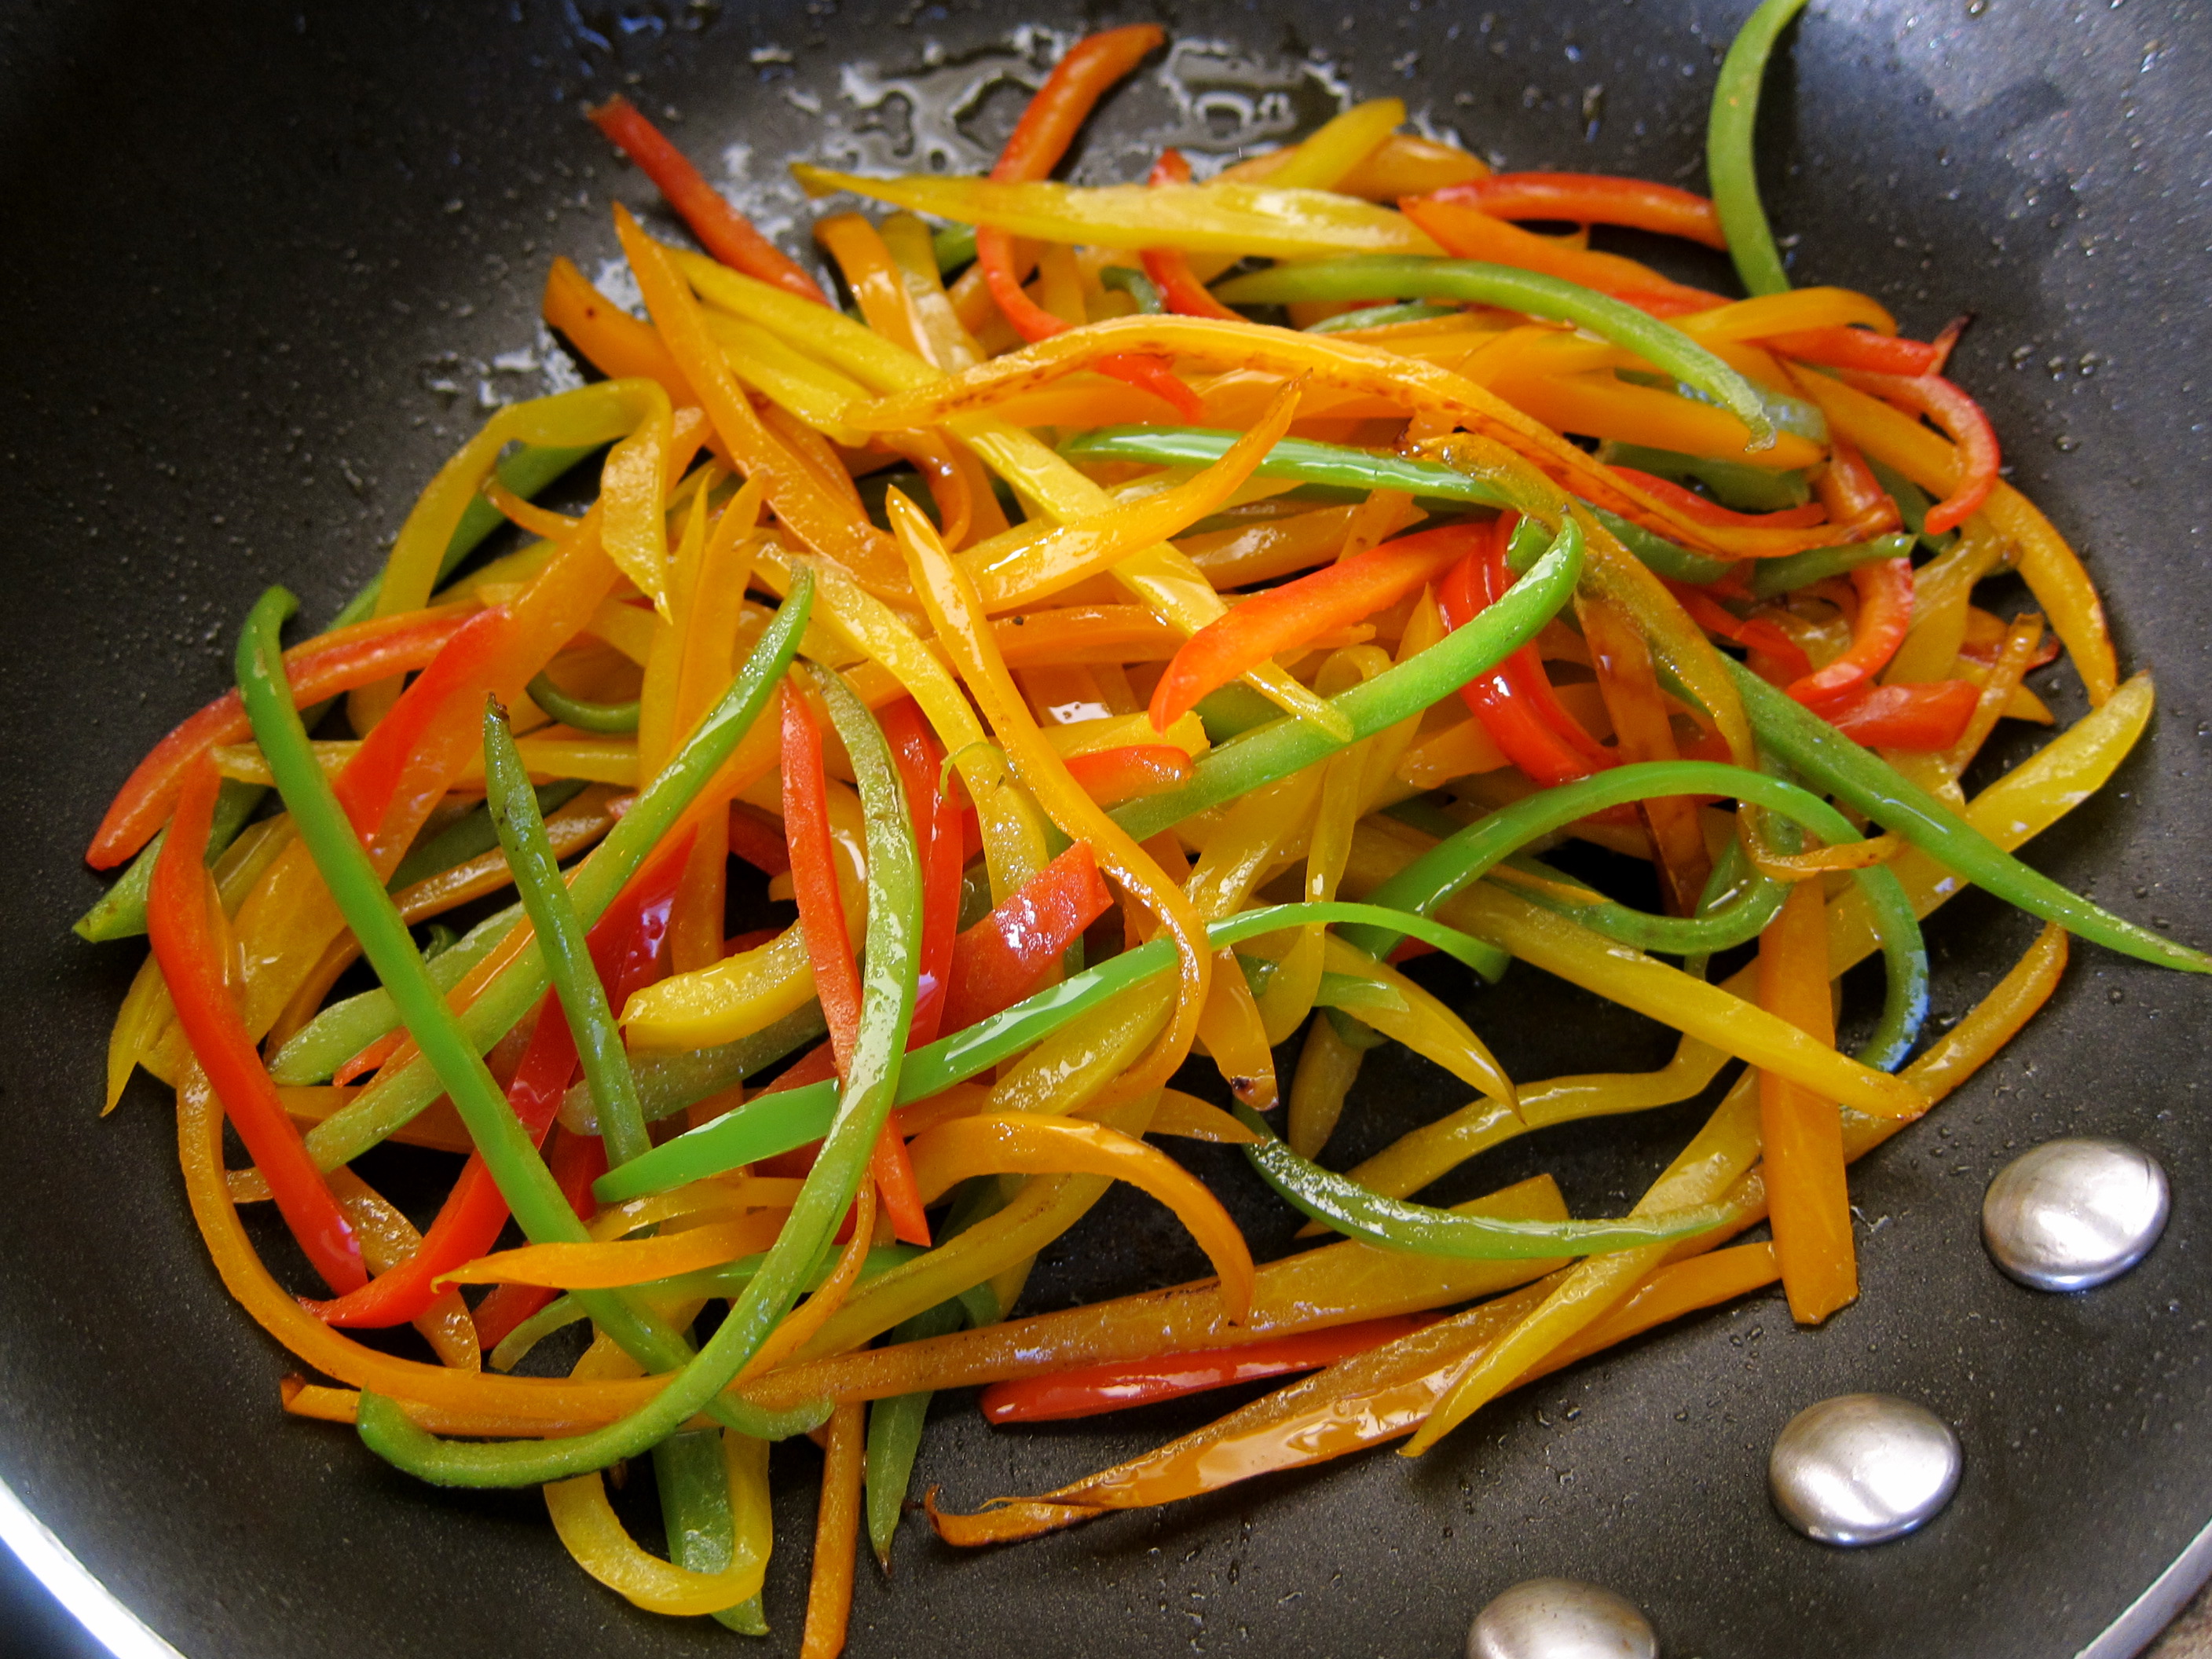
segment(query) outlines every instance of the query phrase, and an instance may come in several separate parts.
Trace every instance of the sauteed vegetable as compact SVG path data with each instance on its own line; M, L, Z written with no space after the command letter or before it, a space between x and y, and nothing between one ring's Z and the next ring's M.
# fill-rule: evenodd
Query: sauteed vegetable
M1945 367L1959 329L1917 342L1865 295L1793 283L1758 200L1750 134L1765 60L1802 0L1766 0L1723 64L1710 130L1713 199L1631 179L1497 172L1376 100L1201 182L1172 150L1140 182L1082 188L1052 179L1097 102L1164 41L1148 25L1078 41L1037 92L988 178L796 175L896 210L821 217L822 276L760 234L623 98L591 118L654 183L704 253L614 210L641 316L555 260L544 315L601 379L498 412L428 483L373 586L323 633L282 648L293 599L270 589L238 637L235 690L183 721L125 781L87 856L121 876L78 930L151 942L110 1040L108 1109L139 1067L173 1086L191 1207L229 1291L301 1362L281 1400L429 1482L542 1488L559 1537L586 1571L640 1607L764 1632L769 1442L812 1434L825 1448L802 1652L842 1647L860 1531L887 1565L934 1392L976 1386L994 1424L1093 1414L1265 1377L1297 1379L1146 1455L1047 1494L926 1493L928 1522L953 1544L1002 1542L1397 1439L1422 1453L1500 1393L1669 1320L1778 1282L1797 1321L1818 1324L1858 1294L1846 1166L1933 1108L2018 1032L2057 985L2070 938L2192 974L2212 958L2068 892L2014 853L2111 778L2152 716L2148 672L2122 678L2097 593L2064 538L2001 474L1998 437ZM1707 1122L1626 1215L1571 1217L1548 1176L1446 1208L1419 1194L1474 1156L1537 1128L1711 1094ZM1680 1033L1658 1072L1513 1079L1486 1045L1484 986L1534 967ZM1043 1315L1020 1311L1026 1276L1118 1180L1146 1194L1209 1259L1211 1278ZM1923 918L1970 883L2045 920L2044 933L1974 1010L1931 1042ZM1348 1170L1326 1158L1371 1048L1393 1041L1459 1082L1470 1102ZM1217 1195L1162 1147L1179 1138L1235 1146L1317 1241L1261 1263ZM1590 227L1626 226L1727 251L1751 298L1704 292L1590 243ZM422 1231L354 1167L390 1141L451 1177ZM656 1553L615 1515L606 1472L650 1453L666 1530ZM1964 781L2003 720L2053 729L2042 748L1970 796ZM2063 731L2028 676L2065 656L2090 709ZM268 1203L302 1258L263 1258L240 1212ZM1837 1006L1838 977L1878 953L1880 1007ZM2016 574L2040 610L1997 615L1978 585ZM348 1334L409 1324L426 1358Z

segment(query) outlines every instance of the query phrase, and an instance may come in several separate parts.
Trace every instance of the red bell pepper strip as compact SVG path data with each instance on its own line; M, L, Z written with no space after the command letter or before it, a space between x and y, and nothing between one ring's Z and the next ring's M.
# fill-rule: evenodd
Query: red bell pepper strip
M155 864L147 911L152 948L193 1054L256 1165L260 1169L283 1219L315 1268L334 1291L345 1293L367 1282L359 1240L283 1107L234 1000L210 908L214 896L204 864L219 780L212 764L202 758L185 775L167 839Z
M1774 335L1759 343L1800 362L1829 367L1893 374L1917 376L1939 372L1948 349L1904 337L1882 335L1866 329L1845 326L1831 326Z
M1515 657L1461 687L1462 698L1509 760L1533 781L1548 787L1587 777L1599 767L1548 722L1514 674ZM1480 526L1472 526L1476 541L1438 586L1437 596L1446 623L1455 629L1466 625L1491 603L1483 572L1489 551L1486 532Z
M1844 377L1850 384L1913 413L1926 416L1956 445L1958 466L1950 493L1928 510L1924 522L1929 534L1942 534L1955 528L1980 507L1997 480L2002 454L1994 428L1976 401L1955 385L1939 375L1900 376L1878 374L1849 374Z
M1626 178L1574 173L1520 172L1498 173L1443 188L1433 193L1437 199L1465 203L1494 217L1508 221L1540 220L1621 226L1689 239L1725 252L1728 244L1711 200L1674 186Z
M330 1325L354 1328L383 1328L410 1322L437 1296L437 1277L490 1250L507 1220L508 1208L479 1154L471 1154L422 1243L410 1259L345 1297L310 1307ZM593 963L616 1007L652 979L692 836L686 831L641 869L586 936ZM534 1144L543 1143L575 1070L577 1056L570 1029L553 992L541 1004L537 1024L507 1092L509 1104ZM605 1170L603 1147L598 1169L584 1183L588 1204L588 1181Z
M1776 661L1786 678L1792 681L1812 672L1810 659L1797 642L1776 624L1759 617L1741 618L1731 613L1697 586L1669 580L1665 584L1692 619L1707 630Z
M790 867L789 850L782 836L743 806L733 803L729 814L729 845L732 853L765 874L773 875L787 872Z
M398 699L387 715L371 730L332 785L357 834L366 840L376 831L393 799L410 758L421 744L424 731L456 698L478 684L507 639L511 620L504 607L494 607L469 618Z
M1164 32L1156 25L1133 25L1088 36L1071 46L1030 102L989 176L994 182L1030 182L1048 177L1102 95L1164 40ZM1070 325L1032 301L1020 287L1010 233L984 226L977 230L977 258L992 295L1017 332L1031 343L1061 332ZM1163 360L1139 354L1118 354L1095 363L1097 370L1159 396L1188 421L1198 418L1201 408L1196 395Z
M1434 1316L1401 1316L1361 1322L1221 1349L1175 1352L1144 1359L1107 1362L1038 1376L998 1382L987 1386L978 1400L981 1413L994 1425L1066 1419L1104 1413L1247 1382L1318 1370L1408 1334L1431 1322Z
M1863 747L1927 752L1944 751L1956 744L1972 718L1978 698L1978 689L1967 680L1947 680L1929 683L1866 686L1856 696L1819 710L1821 716Z
M785 827L799 920L839 1075L848 1062L859 1024L860 984L836 872L827 804L827 785L821 729L805 693L794 680L786 685L781 714L781 773Z
M1145 272L1157 289L1170 313L1231 321L1243 320L1240 314L1215 298L1192 270L1187 255L1181 249L1146 249L1139 255ZM1149 173L1147 185L1188 184L1192 177L1188 162L1178 149L1165 149Z
M1965 331L1973 321L1973 313L1964 313L1954 319L1939 331L1931 344L1936 353L1936 361L1923 372L1942 374L1947 368L1948 358Z
M944 754L912 698L901 698L877 713L898 770L914 825L923 877L923 927L916 1001L909 1034L909 1048L933 1042L939 1034L957 933L964 861L958 808L940 787Z
M1526 701L1545 724L1595 769L1617 765L1620 757L1590 735L1560 702L1534 643L1516 651L1503 665L1516 696ZM1474 580L1485 608L1501 600L1514 580L1507 562L1508 551L1520 514L1510 511L1501 514L1493 524L1492 539L1482 558L1474 566Z
M624 96L619 94L585 112L596 126L643 171L682 217L708 253L723 264L801 298L827 306L827 298L811 276L760 234Z
M1793 508L1759 514L1734 512L1679 484L1632 467L1615 465L1608 470L1631 481L1699 524L1772 528L1804 528L1827 522L1827 508L1817 501Z
M1790 696L1817 710L1865 686L1894 654L1906 635L1913 609L1913 575L1910 558L1902 557L1856 566L1849 574L1861 603L1850 646L1842 655L1819 670L1794 680L1786 689Z
M473 605L454 605L374 619L313 639L284 653L285 672L296 703L303 706L426 665L476 612ZM131 773L103 817L85 857L94 869L110 869L138 852L166 820L195 761L215 745L244 741L252 731L235 687L189 717L162 738Z
M1112 896L1098 872L1090 843L1079 841L957 939L953 956L951 984L941 1028L955 1033L1034 993L1077 938L1112 906Z
M1066 763L1069 775L1094 800L1109 808L1127 801L1180 787L1189 780L1194 769L1189 755L1178 746L1164 744L1133 745L1070 757Z
M607 1172L604 1143L599 1137L576 1134L556 1127L548 1160L549 1171L578 1218L588 1222L597 1212L597 1202L591 1190L592 1183ZM488 1353L519 1326L552 1301L557 1292L548 1287L515 1283L496 1284L476 1306L472 1314L480 1347Z
M1350 625L1418 592L1464 556L1470 530L1456 525L1403 537L1245 599L1185 641L1158 679L1149 710L1154 729L1163 732L1206 695L1273 658L1334 629Z
M1832 434L1829 461L1814 479L1815 494L1844 540L1859 541L1898 530L1903 522L1897 504L1883 488L1858 449L1838 434Z

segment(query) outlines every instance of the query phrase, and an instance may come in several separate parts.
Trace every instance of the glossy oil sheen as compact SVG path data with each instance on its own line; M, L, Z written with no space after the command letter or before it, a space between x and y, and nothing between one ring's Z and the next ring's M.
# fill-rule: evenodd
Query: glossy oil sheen
M614 249L607 201L652 202L578 116L578 102L623 86L717 177L738 143L759 181L781 156L829 149L820 119L916 70L934 87L1018 20L996 8L848 1L694 7L678 0L160 7L83 0L0 11L0 295L6 295L0 763L12 806L0 969L0 1473L118 1593L194 1659L327 1654L726 1655L728 1632L640 1615L573 1569L532 1494L441 1494L389 1474L339 1429L282 1419L276 1384L292 1364L228 1303L191 1233L162 1092L143 1082L97 1121L101 1045L137 951L81 945L66 926L100 889L76 858L128 765L180 715L222 689L233 630L263 584L283 580L323 619L371 568L415 492L478 417L477 396L532 392L533 301L552 252L594 270ZM1779 1619L1801 1659L2071 1656L2148 1583L2212 1513L2211 1255L2193 1235L2212 1176L2198 1086L2206 987L2081 947L2050 1012L1987 1074L1856 1170L1863 1297L1814 1334L1796 1334L1774 1296L1690 1322L1505 1399L1418 1465L1385 1453L1015 1548L956 1558L909 1522L891 1587L861 1565L853 1655L1451 1654L1487 1586L1543 1573L1604 1583L1643 1607L1681 1654L1771 1654ZM2087 550L2130 664L2160 669L2158 721L2111 791L2031 848L2039 866L2183 939L2212 943L2203 399L2212 385L2203 280L2212 35L2195 0L1834 0L1810 10L1763 109L1771 210L1804 276L1869 289L1923 338L1963 309L1979 313L1953 368L1992 412L2019 483ZM1396 94L1515 167L1616 170L1698 185L1705 103L1741 0L1256 6L1202 1L1158 14L1182 35L1234 42L1263 70L1319 52L1356 94ZM1938 1526L1890 1548L1845 1554L1808 1547L1770 1510L1765 1449L1803 1401L1864 1389L1918 1398L1957 1428L1975 1475ZM2160 1159L2177 1197L2166 1247L2092 1297L2027 1297L1989 1270L1978 1240L1981 1188L2018 1149L2071 1133L2118 1135ZM1021 1432L988 1430L963 1396L941 1402L916 1477L956 1506L1072 1480L1215 1414L1216 1400ZM1496 990L1451 993L1516 1078L1664 1060L1668 1046L1644 1024L1516 968ZM1495 1153L1435 1195L1449 1200L1550 1167L1580 1213L1616 1212L1692 1132L1696 1107L1561 1129ZM1252 66L1216 60L1210 103L1140 76L1090 140L1084 177L1137 177L1162 126L1312 122L1332 102L1321 75L1272 100ZM1195 1275L1203 1265L1154 1206L1117 1194L1038 1271L1034 1306ZM1345 1165L1465 1097L1421 1061L1380 1049L1328 1156ZM1938 1013L1960 1014L2033 933L1993 903L1966 899L1933 926ZM773 1651L796 1649L816 1454L781 1451ZM1176 1149L1223 1190L1262 1254L1285 1249L1294 1223L1222 1148ZM976 131L995 143L1018 95L982 88ZM1672 272L1718 286L1726 267L1692 250ZM419 1209L428 1192L374 1161L369 1172ZM2069 716L2081 704L2063 671L2039 679ZM1086 26L1155 15L1109 3Z

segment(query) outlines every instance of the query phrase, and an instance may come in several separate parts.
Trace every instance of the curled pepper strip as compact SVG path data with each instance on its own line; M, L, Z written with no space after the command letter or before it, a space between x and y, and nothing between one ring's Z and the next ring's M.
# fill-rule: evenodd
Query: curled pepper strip
M218 785L212 768L202 760L184 779L169 837L155 867L148 913L151 946L197 1060L261 1172L288 1226L325 1282L341 1294L366 1283L361 1239L302 1144L262 1062L226 983L222 949L210 908L213 898L204 859Z
M1898 557L1856 566L1849 575L1861 603L1850 646L1843 654L1818 671L1793 680L1786 689L1790 697L1817 710L1838 702L1863 689L1894 655L1909 629L1912 613L1913 577L1910 558Z
M1957 446L1957 469L1949 493L1928 510L1923 525L1927 533L1938 536L1956 527L1983 506L1997 483L2002 453L1993 427L1976 401L1951 381L1936 374L1909 376L1860 373L1848 377L1857 387L1931 420Z

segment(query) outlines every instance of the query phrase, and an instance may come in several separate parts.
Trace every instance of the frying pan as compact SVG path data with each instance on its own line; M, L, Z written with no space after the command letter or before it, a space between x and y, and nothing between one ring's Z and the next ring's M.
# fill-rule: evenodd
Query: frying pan
M9 325L0 432L7 535L0 763L14 805L0 913L0 1476L125 1604L191 1658L590 1651L606 1659L732 1650L726 1632L637 1614L572 1569L532 1494L440 1494L389 1472L340 1430L280 1418L275 1384L291 1364L228 1302L192 1236L162 1091L143 1082L98 1121L102 1038L137 951L80 945L66 926L98 889L77 860L91 824L133 757L223 684L236 622L263 585L283 580L321 618L372 570L415 491L493 398L532 392L534 294L550 254L608 255L607 201L651 202L578 117L580 102L625 87L708 167L763 180L856 120L840 64L884 76L1005 45L1021 15L923 0L131 6L14 4L0 20L0 287ZM891 1585L862 1567L853 1653L1449 1655L1487 1596L1537 1572L1595 1579L1648 1608L1674 1656L2050 1656L2130 1653L2206 1570L2193 1556L2123 1620L2212 1516L2212 1147L2198 1127L2206 988L2082 947L2050 1012L1972 1086L1856 1173L1864 1295L1819 1332L1798 1332L1772 1295L1682 1325L1505 1399L1418 1464L1384 1453L998 1552L957 1555L909 1524ZM2124 661L2160 671L2158 721L2112 789L2035 844L2043 866L2130 915L2212 941L2206 860L2212 684L2203 500L2212 31L2194 0L1823 0L1799 26L1761 122L1771 208L1803 276L1869 290L1923 337L1961 309L1978 313L1954 371L1991 410L2018 482L2078 541L2112 604ZM1512 166L1590 168L1699 183L1703 110L1739 3L1194 3L1159 11L1174 33L1243 52L1196 120L1310 124L1334 94L1393 93ZM2008 1152L2068 1129L2121 1135L2164 1160L2177 1196L2165 1242L2127 1279L2081 1297L2038 1296L1999 1278L1976 1241L1980 1189ZM1774 1519L1762 1486L1771 1437L1803 1404L1854 1389L1919 1398L1959 1427L1967 1468L1959 1498L1919 1536L1856 1553L1808 1544ZM963 1395L942 1400L916 1478L962 1505L1073 1478L1206 1419L1219 1401L1017 1433L988 1431ZM1660 1060L1666 1041L1641 1022L1518 969L1495 992L1455 992L1517 1076ZM1620 1205L1688 1133L1695 1107L1534 1137L1466 1175L1468 1192L1550 1167L1580 1212ZM1040 1269L1036 1307L1201 1271L1157 1213L1133 1199L1108 1203ZM1939 1015L1961 1013L2029 937L2019 917L1970 896L1933 927ZM1351 1159L1457 1100L1410 1060L1381 1065L1333 1152ZM813 1453L781 1449L773 1650L796 1649ZM1139 137L1180 116L1149 76L1114 101L1089 145L1100 173L1129 170ZM1233 1158L1191 1154L1267 1251L1290 1231ZM969 131L988 147L1019 102L1012 87L981 98ZM1141 15L1116 6L1031 21L1079 31ZM2061 669L2049 694L2070 717L2079 690ZM870 144L904 141L895 100Z

